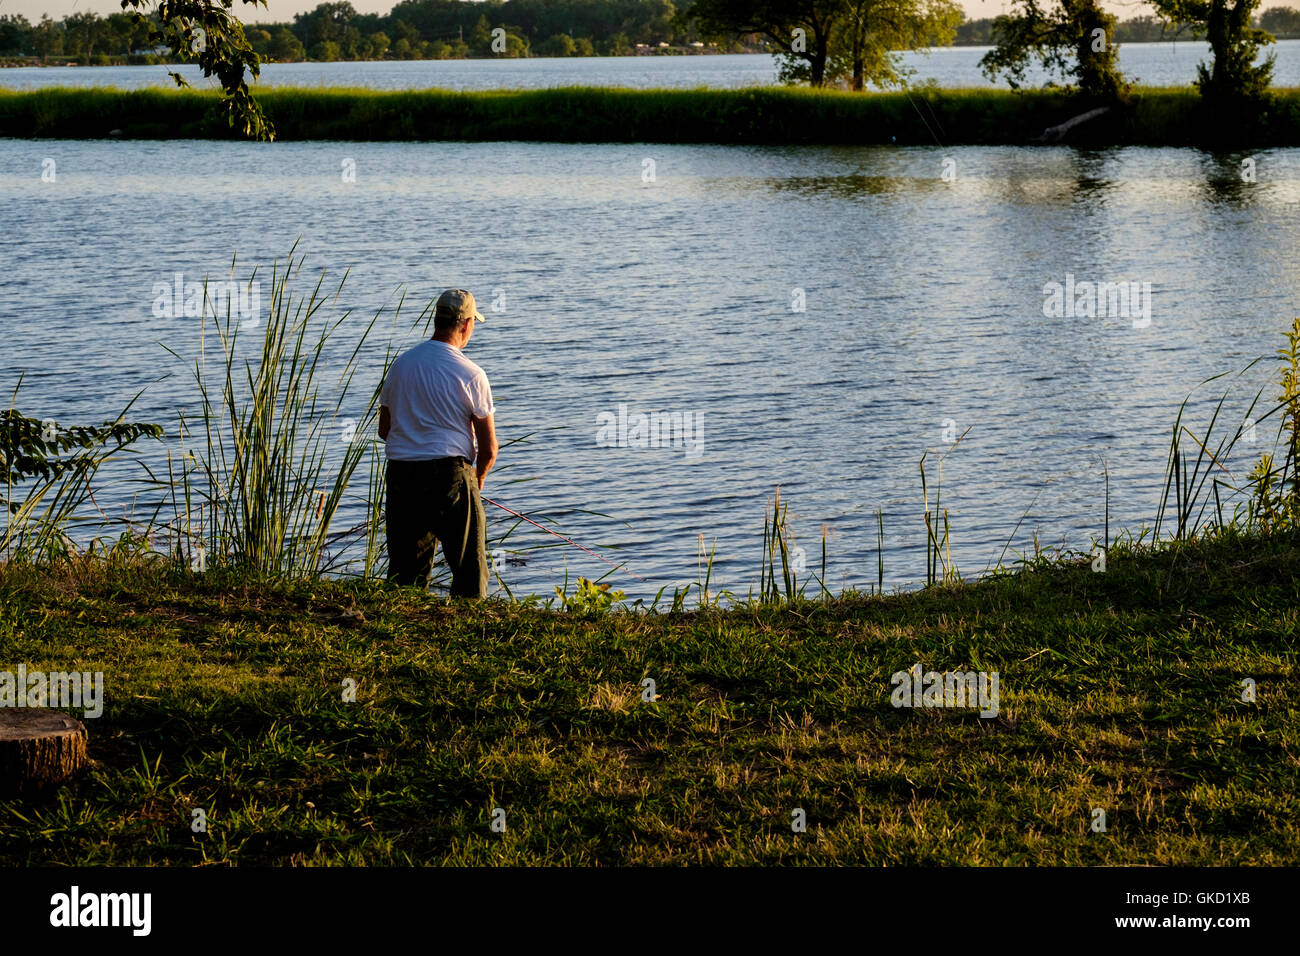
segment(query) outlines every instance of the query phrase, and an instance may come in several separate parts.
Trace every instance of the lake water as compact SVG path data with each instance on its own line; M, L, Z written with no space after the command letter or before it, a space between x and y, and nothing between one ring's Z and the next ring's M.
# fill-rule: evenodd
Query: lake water
M355 307L349 337L402 286L421 304L453 284L476 292L488 316L467 351L491 376L502 440L533 436L507 450L486 492L514 509L554 518L562 531L621 560L649 581L612 577L633 597L695 580L699 534L718 550L712 587L746 590L757 578L764 503L778 485L809 567L817 567L825 526L831 588L876 583L876 508L886 511L885 587L912 585L925 574L919 458L929 448L931 482L954 434L969 433L943 464L944 505L951 510L953 560L968 575L1034 540L1084 549L1103 531L1103 460L1111 473L1111 530L1152 520L1178 403L1197 382L1275 351L1300 304L1296 216L1300 193L1300 150L1255 153L1256 183L1241 181L1241 157L1162 149L980 148L758 148L645 145L0 141L0 202L5 210L0 316L4 388L26 374L18 406L25 414L72 423L99 422L144 388L132 418L176 426L178 412L195 413L196 397L182 358L199 354L199 320L154 315L154 283L225 276L237 250L239 278L283 255L300 236L309 271L353 269L337 308ZM1045 316L1045 283L1090 281L1150 283L1151 320ZM597 431L624 404L626 413L684 413L700 423L701 448L601 447ZM547 593L566 573L598 576L606 567L573 548L559 547L505 572L515 591ZM386 312L361 385L374 387L386 342L403 349L420 340ZM98 505L117 516L139 489L122 483L125 464L96 483ZM1242 397L1276 378L1271 361L1240 379ZM1274 432L1260 426L1258 443L1230 463L1241 475ZM489 506L494 538L511 520ZM145 458L158 466L162 446L144 442ZM1244 415L1245 396L1225 415Z
M380 89L440 88L461 89L520 89L586 85L650 88L732 88L776 83L775 59L765 54L631 57L266 64L260 82L266 85L366 87ZM0 69L0 86L26 89L56 85L136 87L153 85L175 87L168 70L178 71L196 86L212 85L195 65L176 66L127 66ZM1188 85L1195 80L1197 63L1209 59L1209 47L1198 42L1122 44L1119 54L1120 66L1131 79L1149 85ZM915 71L914 83L931 80L943 87L997 86L983 75L978 64L988 47L952 47L904 54L904 64ZM1277 54L1273 83L1278 86L1300 86L1300 40L1283 40L1268 48ZM1041 71L1030 71L1029 81L1039 84L1049 77Z

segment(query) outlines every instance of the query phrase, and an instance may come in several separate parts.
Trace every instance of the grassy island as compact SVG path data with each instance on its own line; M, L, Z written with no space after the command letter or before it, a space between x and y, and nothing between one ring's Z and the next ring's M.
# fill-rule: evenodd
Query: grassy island
M361 89L269 87L256 93L280 140L429 141L433 140L762 144L882 144L929 145L1024 144L1087 110L1089 105L1060 90L938 89L869 93L775 87L734 90L649 90L610 88L571 88L461 92L445 90L384 91ZM8 137L97 138L112 136L148 139L228 138L234 135L217 111L218 93L196 90L85 88L50 88L31 91L0 91L0 134ZM1128 103L1071 130L1067 141L1081 145L1212 146L1223 149L1300 145L1300 89L1276 89L1257 111L1212 116L1194 88L1138 88Z

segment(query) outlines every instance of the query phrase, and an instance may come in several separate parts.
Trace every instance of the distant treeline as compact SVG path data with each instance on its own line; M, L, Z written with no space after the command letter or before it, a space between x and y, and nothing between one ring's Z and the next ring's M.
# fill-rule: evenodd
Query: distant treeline
M246 24L245 31L255 51L267 60L450 59L480 56L610 56L643 53L764 52L768 45L758 36L706 35L669 0L401 0L387 15L359 13L349 2L326 2L286 23ZM92 64L165 62L165 51L152 36L157 22L118 12L104 17L84 11L56 21L45 15L34 25L21 15L0 15L0 58L69 61ZM1117 22L1114 38L1119 43L1193 38L1189 29L1167 26L1155 17L1143 16ZM1255 22L1277 38L1300 38L1300 9L1280 7L1265 11ZM993 17L966 21L957 28L956 45L993 45Z
M1112 40L1117 43L1157 42L1195 39L1189 26L1167 24L1152 16L1140 16L1125 20L1117 20ZM1278 39L1300 38L1300 9L1288 7L1276 7L1253 19L1251 24L1267 31ZM973 20L966 19L958 28L954 45L992 46L996 43L992 34L995 18L982 18Z
M401 0L387 15L359 13L350 2L328 2L283 23L245 23L245 33L255 51L265 59L277 61L315 60L440 59L480 56L564 56L631 55L652 52L761 52L766 48L754 39L731 36L703 37L692 23L681 18L670 0ZM151 62L165 52L151 38L151 25L119 13L102 18L92 13L78 13L57 22L46 16L35 26L20 15L0 16L0 57L63 58L92 64L118 61Z

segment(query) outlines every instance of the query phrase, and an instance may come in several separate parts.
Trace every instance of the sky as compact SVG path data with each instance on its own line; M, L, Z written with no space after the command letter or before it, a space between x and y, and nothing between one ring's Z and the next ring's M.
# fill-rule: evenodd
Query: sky
M90 10L102 15L121 11L120 0L0 0L0 15L21 14L34 23L47 13L56 20L71 13ZM267 6L237 3L236 8L245 22L290 22L295 14L314 9L322 0L267 0ZM970 18L995 16L1010 6L1005 0L957 0ZM1103 7L1123 19L1152 13L1149 6L1136 0L1108 0ZM365 13L387 13L398 0L350 0L357 11ZM1275 6L1300 6L1300 0L1263 0L1260 11Z

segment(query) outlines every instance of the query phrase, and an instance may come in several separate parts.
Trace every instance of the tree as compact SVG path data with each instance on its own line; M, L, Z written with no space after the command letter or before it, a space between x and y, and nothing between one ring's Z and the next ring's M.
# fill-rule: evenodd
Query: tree
M645 12L649 17L645 25L645 31L647 35L647 41L652 43L665 42L670 42L675 36L674 22L676 11L671 0L643 0Z
M753 33L762 35L776 51L781 60L780 75L786 81L807 80L814 88L824 85L831 38L844 12L844 0L695 0L684 15L695 19L705 33Z
M351 24L344 28L339 44L344 59L353 60L360 58L364 50L364 43L359 29Z
M828 79L847 77L853 90L862 91L868 81L882 86L900 84L903 80L900 51L935 45L950 45L964 14L952 0L846 0L845 12L832 36Z
M332 41L343 45L345 30L358 18L358 13L350 2L328 2L320 4L312 10L295 16L294 23L296 30L306 41L313 44Z
M609 38L603 45L604 55L615 56L624 56L633 54L635 52L631 42L626 33L622 32L618 32Z
M1289 7L1276 7L1264 12L1259 19L1259 27L1280 38L1300 37L1300 10Z
M472 52L477 55L489 55L491 51L491 28L486 16L481 15L471 30L467 39L468 44Z
M135 51L136 46L147 43L149 29L141 30L133 15L122 13L114 13L105 18L105 36L103 42L112 51L130 55Z
M63 29L47 15L42 15L40 22L33 30L33 45L43 61L47 60L50 56L61 55L63 51L64 35Z
M130 37L130 48L134 50L151 47L157 31L157 24L153 18L138 16L134 13L123 14L133 21Z
M32 30L32 24L22 15L6 15L0 17L0 55L21 55L28 52Z
M997 17L993 29L997 47L982 58L981 67L991 79L1003 73L1013 89L1019 88L1031 59L1036 56L1045 67L1073 78L1080 93L1097 100L1116 101L1127 96L1128 85L1118 68L1117 46L1113 40L1115 17L1102 9L1098 0L1048 0L1052 7L1040 6L1039 0L1012 0L1018 12Z
M250 44L260 57L269 57L272 36L269 31L262 29L247 29L246 36Z
M104 34L104 23L94 12L83 12L69 15L64 19L65 45L66 51L70 54L88 58L93 54L94 48Z
M316 44L310 49L309 54L312 60L323 62L331 62L339 60L341 55L341 49L338 43L331 41L321 41Z
M595 55L594 45L589 37L579 37L574 40L575 46L575 50L573 55L580 57L591 57Z
M992 45L992 17L966 20L958 26L955 41L958 45Z
M566 34L555 34L538 44L536 48L537 55L543 57L566 57L574 55L576 48L574 40Z
M1166 27L1158 18L1143 15L1116 23L1115 36L1122 42L1157 42L1165 39Z
M257 77L260 72L260 59L245 36L241 21L231 12L236 0L121 0L122 10L134 11L135 16L143 19L151 8L157 15L158 27L150 33L152 38L168 46L172 56L183 61L197 61L205 77L215 76L221 84L223 95L220 107L231 127L239 129L243 135L259 139L274 139L274 129L249 91L245 76ZM179 73L169 72L179 87L190 85ZM266 0L241 0L247 4L266 6Z
M525 58L531 55L527 40L518 33L507 31L505 38L505 51L496 55L508 58Z
M393 23L394 33L398 39L405 39L409 45L418 44L422 38L419 30L415 27L401 19L396 19Z
M1164 19L1191 24L1193 36L1207 38L1214 58L1210 65L1198 63L1196 84L1204 98L1221 102L1262 97L1271 81L1275 56L1270 55L1261 63L1255 64L1261 46L1273 43L1273 37L1265 31L1251 26L1252 15L1261 0L1152 0L1154 6Z
M277 62L285 62L301 60L305 57L305 50L300 40L286 27L280 27L272 36L269 48L269 56Z
M387 34L381 31L377 31L368 37L366 43L367 56L374 59L382 59L387 53L391 45L391 42Z

